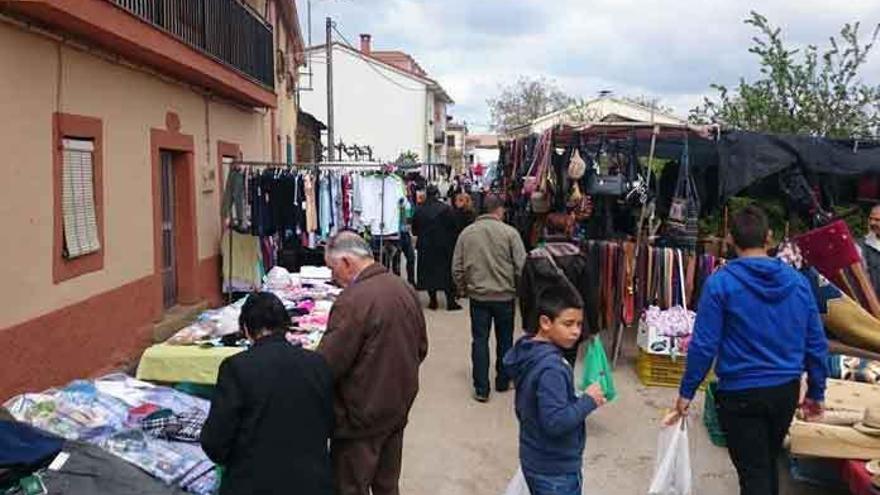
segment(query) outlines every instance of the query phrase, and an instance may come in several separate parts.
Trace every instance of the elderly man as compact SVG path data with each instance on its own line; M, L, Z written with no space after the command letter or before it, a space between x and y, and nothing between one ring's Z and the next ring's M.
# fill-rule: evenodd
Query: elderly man
M428 347L425 320L417 295L411 287L373 260L371 251L366 242L353 232L341 232L329 241L325 253L326 263L332 270L335 281L346 288L335 303L330 314L327 331L317 351L326 358L334 376L336 428L331 445L331 453L339 495L392 495L399 493L398 484L401 468L404 427L419 387L419 366L426 356Z
M868 219L868 224L869 232L860 243L861 251L872 285L880 298L880 203L871 209Z

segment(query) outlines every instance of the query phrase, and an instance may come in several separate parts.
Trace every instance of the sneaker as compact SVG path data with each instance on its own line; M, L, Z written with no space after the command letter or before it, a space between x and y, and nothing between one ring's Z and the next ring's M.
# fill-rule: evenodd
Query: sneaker
M474 400L481 403L486 403L489 401L489 397L488 393L482 393L475 391L473 395Z

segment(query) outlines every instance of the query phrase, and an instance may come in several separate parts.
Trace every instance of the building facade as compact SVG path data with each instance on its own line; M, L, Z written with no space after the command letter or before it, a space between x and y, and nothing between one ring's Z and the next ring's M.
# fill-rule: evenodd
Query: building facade
M445 136L448 108L453 102L440 85L435 81L406 53L394 51L372 51L370 35L362 35L360 49L338 42L332 43L334 136L336 144L371 146L376 160L393 161L403 153L416 153L421 161L442 162L446 159ZM306 56L310 58L312 91L302 91L300 102L302 109L329 126L327 115L327 68L326 45L306 49Z
M280 161L293 156L296 133L295 73L302 60L302 42L293 0L166 0L163 4L144 0L38 0L0 3L0 115L9 116L0 123L0 145L15 152L15 159L3 161L0 216L9 229L0 256L9 261L0 266L0 275L6 282L0 292L0 345L5 351L0 364L0 400L24 390L40 389L115 368L131 361L152 341L154 329L181 308L220 302L220 217L224 164L236 159Z

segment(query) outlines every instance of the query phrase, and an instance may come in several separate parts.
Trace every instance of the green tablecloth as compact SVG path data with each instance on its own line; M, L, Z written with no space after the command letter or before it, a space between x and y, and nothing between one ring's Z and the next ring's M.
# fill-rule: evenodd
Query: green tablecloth
M219 367L224 358L240 353L244 348L228 347L205 348L197 346L177 346L165 344L158 344L147 349L141 358L137 371L137 378L142 380L166 382L187 382L212 385L216 383Z

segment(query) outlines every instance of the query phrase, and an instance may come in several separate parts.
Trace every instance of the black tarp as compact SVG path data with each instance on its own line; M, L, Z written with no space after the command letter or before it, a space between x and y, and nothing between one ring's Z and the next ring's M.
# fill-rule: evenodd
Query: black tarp
M718 143L719 192L723 201L735 195L756 182L793 167L799 167L803 172L841 176L855 176L871 173L880 173L880 143L874 141L836 140L809 136L764 134L738 131L723 132Z

